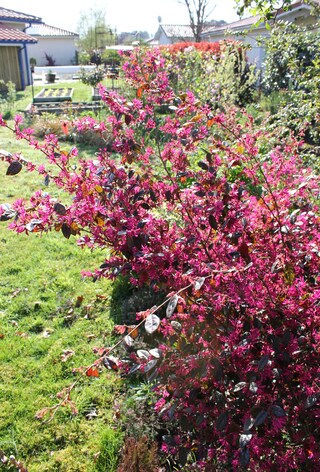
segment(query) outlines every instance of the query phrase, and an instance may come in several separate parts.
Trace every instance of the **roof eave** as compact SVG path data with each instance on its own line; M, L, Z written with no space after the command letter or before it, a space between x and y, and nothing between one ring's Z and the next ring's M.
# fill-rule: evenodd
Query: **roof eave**
M17 45L22 44L35 44L39 41L35 40L34 41L30 40L1 40L0 38L0 45L7 44L13 44Z
M0 21L3 22L8 22L21 23L28 24L26 23L35 24L41 24L44 22L40 19L42 18L28 19L16 18L10 17L6 17L0 16Z

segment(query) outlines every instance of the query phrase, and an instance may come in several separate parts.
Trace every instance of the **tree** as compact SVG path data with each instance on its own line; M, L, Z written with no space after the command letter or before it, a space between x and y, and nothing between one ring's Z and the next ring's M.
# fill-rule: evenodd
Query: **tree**
M187 6L190 21L190 25L194 36L195 42L200 42L202 34L206 21L212 10L208 11L211 1L209 0L181 0L181 3L183 3Z
M149 33L146 31L139 31L135 30L137 31L125 32L121 32L118 36L118 44L132 44L132 42L137 41L145 41L149 39Z
M237 12L241 17L246 11L253 15L258 15L263 20L273 20L277 15L280 10L289 10L295 2L291 0L283 0L280 2L277 0L235 0L237 7ZM315 0L303 0L303 3L309 4L312 8L312 12L319 13L319 3Z
M90 51L104 49L105 46L114 42L113 33L106 21L106 13L104 9L96 9L90 8L90 10L82 13L81 11L77 29L79 36L78 45L82 51Z

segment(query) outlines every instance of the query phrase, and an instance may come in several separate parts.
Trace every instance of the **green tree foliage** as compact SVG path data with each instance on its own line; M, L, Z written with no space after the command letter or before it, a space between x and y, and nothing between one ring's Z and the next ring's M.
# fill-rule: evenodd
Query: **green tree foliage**
M319 59L320 55L320 33L317 25L307 26L300 26L290 23L280 23L273 28L269 39L266 44L266 54L267 58L265 63L264 84L267 91L286 89L299 89L303 80L304 80L307 69L313 66L315 60Z
M257 75L254 66L248 64L246 58L246 50L238 43L228 41L224 41L219 43L211 43L211 48L207 49L207 43L189 43L187 48L178 48L176 44L164 49L164 54L167 60L166 65L173 86L177 92L181 92L186 89L190 90L199 98L215 107L229 105L237 105L242 106L251 101L257 80Z
M290 0L284 0L279 4L279 0L236 0L237 10L240 16L244 14L244 13L249 11L250 13L255 15L257 14L266 19L272 19L279 8L288 9L293 2Z
M112 31L106 20L106 14L104 9L90 8L90 11L81 12L77 28L80 37L79 38L78 45L81 51L90 51L104 48L107 45L113 44L114 40Z
M310 144L314 144L319 141L320 133L319 125L320 107L320 33L318 27L301 27L291 24L283 24L273 29L270 39L267 44L267 56L264 80L264 87L268 93L281 90L286 91L283 95L284 104L271 119L272 127L283 127L286 133L292 131L297 134L305 131L304 139Z
M257 25L261 21L265 21L267 26L271 24L276 20L279 13L285 11L289 11L293 6L297 6L297 2L293 0L283 0L280 2L277 0L235 0L237 7L237 13L241 16L247 13L258 16ZM318 0L304 0L300 2L311 6L311 15L315 16L319 16L320 10L320 6Z
M222 48L222 54L220 59L217 63L215 71L215 80L218 87L220 101L225 104L234 104L239 106L243 106L251 101L252 101L253 95L258 78L258 75L254 65L250 65L246 59L246 50L235 43L225 42Z

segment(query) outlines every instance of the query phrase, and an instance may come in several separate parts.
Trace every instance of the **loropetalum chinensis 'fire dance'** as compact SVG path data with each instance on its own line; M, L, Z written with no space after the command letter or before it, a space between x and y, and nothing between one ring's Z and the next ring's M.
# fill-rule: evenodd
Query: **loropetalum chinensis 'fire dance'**
M75 234L79 245L113 250L96 272L84 274L96 278L128 274L135 285L149 285L154 290L166 290L170 297L170 307L160 325L162 357L152 364L152 376L157 378L156 389L159 399L155 407L164 420L168 420L173 435L165 437L162 448L189 470L311 471L319 470L320 458L317 443L319 436L319 337L320 289L319 285L320 223L317 202L319 198L319 180L311 171L302 167L298 155L299 142L292 138L271 150L265 130L255 130L251 117L235 111L225 114L213 115L209 107L198 102L190 91L175 97L163 68L163 58L158 50L135 50L124 67L128 82L136 89L136 98L131 101L101 88L101 95L111 115L101 124L90 117L77 119L71 124L79 129L109 130L111 150L101 149L94 160L81 160L75 147L65 152L55 136L47 135L44 143L37 142L18 116L15 121L15 135L45 154L51 166L56 164L57 172L26 162L18 155L4 157L10 164L8 173L16 173L23 164L72 196L72 202L68 206L40 190L27 203L21 200L0 207L1 220L13 218L10 228L18 232L45 232L54 228L68 238ZM194 464L185 465L189 451L193 452ZM136 364L144 366L145 361L132 353ZM2 118L1 126L9 126Z

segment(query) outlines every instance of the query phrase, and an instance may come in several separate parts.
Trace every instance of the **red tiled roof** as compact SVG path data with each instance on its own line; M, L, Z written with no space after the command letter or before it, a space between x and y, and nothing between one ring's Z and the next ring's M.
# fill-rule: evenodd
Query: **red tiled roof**
M3 23L0 23L0 44L1 42L10 43L37 43L37 40L34 38L17 29Z
M33 22L40 23L42 22L40 17L38 17L20 12L15 11L0 7L0 20L3 21L10 21L29 22Z

